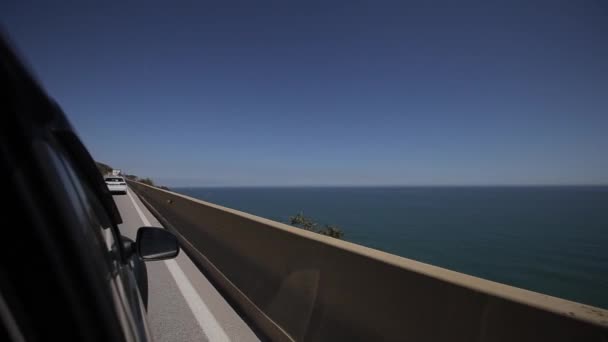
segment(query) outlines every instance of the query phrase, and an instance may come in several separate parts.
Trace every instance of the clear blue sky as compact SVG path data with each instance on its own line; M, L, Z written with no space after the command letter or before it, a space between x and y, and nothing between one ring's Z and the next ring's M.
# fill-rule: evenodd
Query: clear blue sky
M148 176L166 185L360 185L575 184L608 183L608 4L604 1L507 1L498 6L491 1L447 1L423 7L416 2L307 1L305 5L287 1L263 2L150 1L105 3L11 0L0 4L1 23L48 92L61 104L95 158L131 173Z

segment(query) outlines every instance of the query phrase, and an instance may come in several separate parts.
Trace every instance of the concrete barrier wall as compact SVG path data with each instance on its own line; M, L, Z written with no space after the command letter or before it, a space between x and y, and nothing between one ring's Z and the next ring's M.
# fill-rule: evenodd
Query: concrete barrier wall
M147 202L162 219L176 229L186 242L186 249L195 249L203 270L257 327L274 340L324 341L608 341L608 311L466 275L306 231L266 219L135 182L129 182L130 187Z

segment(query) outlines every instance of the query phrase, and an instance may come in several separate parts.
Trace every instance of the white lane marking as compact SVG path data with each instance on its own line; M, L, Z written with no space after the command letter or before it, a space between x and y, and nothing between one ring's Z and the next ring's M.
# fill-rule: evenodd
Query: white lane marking
M140 218L143 222L145 226L151 226L150 222L148 220L132 196L130 192L130 190L128 190L127 193L128 196L131 200Z
M193 314L206 337L213 342L217 341L222 342L231 340L201 298L181 268L175 260L164 260L165 263ZM127 193L133 204L144 225L150 226L150 223L128 190Z

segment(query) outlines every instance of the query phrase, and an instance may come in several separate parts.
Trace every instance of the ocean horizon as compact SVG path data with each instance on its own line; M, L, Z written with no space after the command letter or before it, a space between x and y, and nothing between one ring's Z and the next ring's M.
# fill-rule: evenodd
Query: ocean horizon
M487 279L603 308L608 308L608 206L608 185L525 185L377 186L286 186L176 187L172 190L189 196L277 221L287 223L290 217L300 212L320 223L338 225L345 234L344 240L404 257Z

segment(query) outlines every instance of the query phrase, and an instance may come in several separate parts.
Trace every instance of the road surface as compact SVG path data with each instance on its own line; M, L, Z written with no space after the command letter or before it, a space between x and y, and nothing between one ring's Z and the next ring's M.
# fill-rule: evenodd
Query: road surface
M151 333L155 341L259 341L259 339L229 305L182 250L178 257L173 260L147 262L149 292L148 311L148 322ZM142 226L163 227L141 202L135 193L129 189L126 195L113 195L124 223L119 226L123 235L135 240L137 229Z

